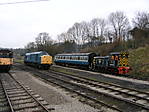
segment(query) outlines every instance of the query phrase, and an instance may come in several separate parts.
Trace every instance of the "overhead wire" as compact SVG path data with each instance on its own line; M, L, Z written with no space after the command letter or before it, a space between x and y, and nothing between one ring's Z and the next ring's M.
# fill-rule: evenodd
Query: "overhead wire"
M10 2L4 3L0 3L0 5L9 5L13 4L26 3L37 2L48 1L50 0L30 0L32 1L27 1L15 2Z

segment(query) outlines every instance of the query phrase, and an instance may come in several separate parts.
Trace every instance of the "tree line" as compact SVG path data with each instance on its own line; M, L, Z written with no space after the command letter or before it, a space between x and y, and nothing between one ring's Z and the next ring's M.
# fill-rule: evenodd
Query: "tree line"
M104 44L115 45L124 45L128 47L126 48L135 48L139 46L140 45L140 41L142 41L144 45L149 43L147 43L149 39L149 13L147 12L138 12L132 20L131 23L125 13L120 11L116 12L110 13L107 19L101 18L95 18L93 19L89 22L83 21L79 23L76 23L70 28L67 31L57 35L57 40L53 40L50 35L46 32L39 33L37 37L35 38L35 42L31 42L26 45L25 48L28 52L43 50L47 51L48 52L52 55L54 55L58 53L71 52L78 52L83 51L83 49L89 48L93 48L99 46L106 45Z

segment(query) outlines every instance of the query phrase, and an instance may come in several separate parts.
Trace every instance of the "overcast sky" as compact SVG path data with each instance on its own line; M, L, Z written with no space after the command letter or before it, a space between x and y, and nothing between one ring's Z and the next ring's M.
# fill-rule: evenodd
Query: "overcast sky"
M30 3L18 4L4 5L0 5L0 47L11 48L23 48L28 42L32 42L35 41L35 37L41 32L48 32L51 37L56 40L56 36L66 31L76 22L87 21L87 22L93 19L94 18L107 18L108 15L112 12L118 11L122 11L126 13L126 15L130 18L134 17L134 14L138 11L145 11L149 12L149 0L51 0L47 1ZM0 4L1 3L24 1L29 1L27 0L0 0Z

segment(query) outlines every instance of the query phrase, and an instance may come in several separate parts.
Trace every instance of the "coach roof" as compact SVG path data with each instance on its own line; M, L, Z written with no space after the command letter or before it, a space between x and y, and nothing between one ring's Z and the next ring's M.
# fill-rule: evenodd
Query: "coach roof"
M69 55L73 56L71 55L76 56L81 56L79 55L84 56L85 55L96 54L94 53L65 53L61 54L57 54L56 56L71 56Z

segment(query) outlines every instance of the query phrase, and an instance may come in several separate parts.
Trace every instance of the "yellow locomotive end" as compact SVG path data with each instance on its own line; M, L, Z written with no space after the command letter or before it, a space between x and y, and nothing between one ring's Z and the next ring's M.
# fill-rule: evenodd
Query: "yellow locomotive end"
M126 52L121 52L119 58L119 69L118 67L119 74L127 74L129 72L130 68L128 62L128 55L130 55Z
M10 69L13 63L13 52L7 49L0 49L0 71L4 72L8 72Z
M119 59L120 61L119 62L119 66L124 67L128 67L129 66L128 63L128 55L130 55L126 52L121 52Z
M13 59L9 58L0 58L0 65L12 65L13 63Z
M41 64L47 64L52 65L52 56L47 55L43 55L42 57L41 55Z

